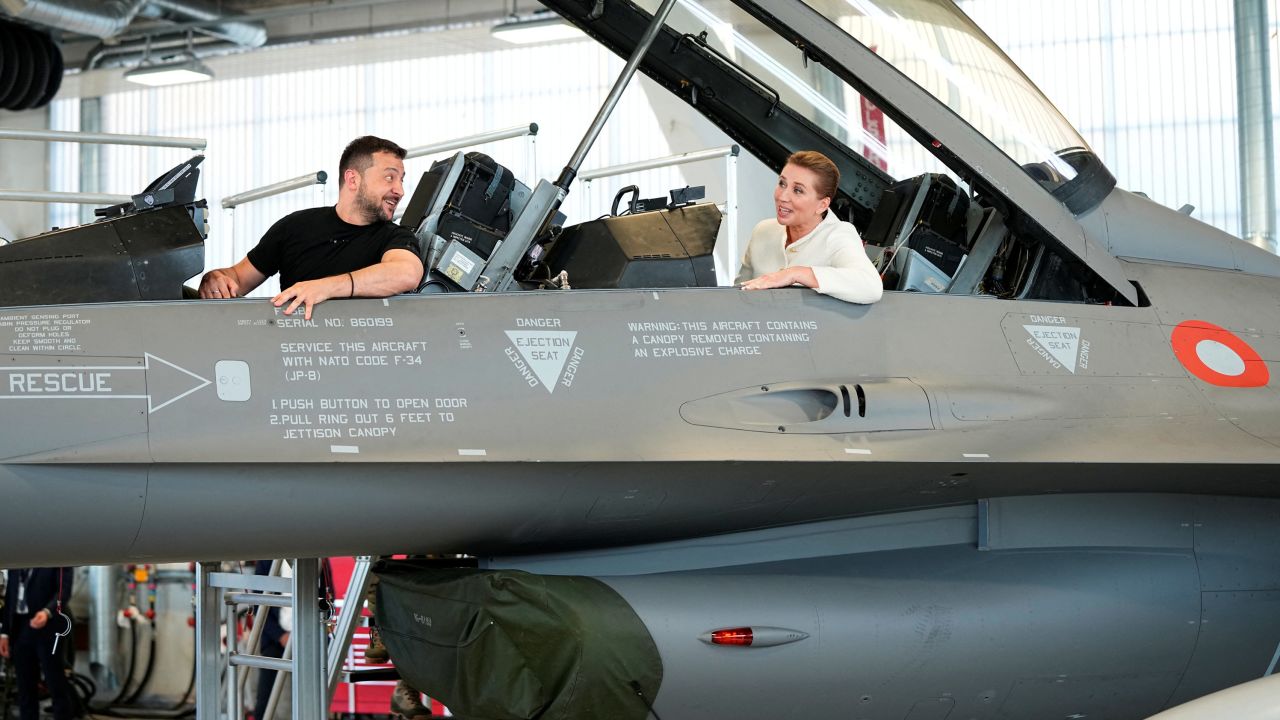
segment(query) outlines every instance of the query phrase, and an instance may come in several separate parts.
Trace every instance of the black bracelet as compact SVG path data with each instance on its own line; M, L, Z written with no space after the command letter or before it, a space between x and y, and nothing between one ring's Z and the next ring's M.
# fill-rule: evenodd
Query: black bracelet
M354 283L354 277L352 273L348 271L348 275L350 283L350 291L349 298L354 298L354 292L355 288Z

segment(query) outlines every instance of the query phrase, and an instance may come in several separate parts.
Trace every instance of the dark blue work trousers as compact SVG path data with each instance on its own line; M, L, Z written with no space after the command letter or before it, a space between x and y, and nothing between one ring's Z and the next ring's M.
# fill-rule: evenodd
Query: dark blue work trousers
M72 720L70 691L61 656L53 655L55 630L53 621L40 630L29 628L30 615L15 615L15 627L10 629L10 659L14 669L17 688L17 702L20 720L40 720L38 684L42 672L52 699L52 712L55 720Z

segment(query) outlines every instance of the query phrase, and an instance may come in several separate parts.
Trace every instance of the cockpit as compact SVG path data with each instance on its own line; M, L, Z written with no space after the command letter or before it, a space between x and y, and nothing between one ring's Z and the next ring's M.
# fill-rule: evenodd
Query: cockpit
M779 166L790 150L815 149L835 160L842 174L835 210L858 227L886 278L886 289L1092 303L1141 303L1142 299L1104 251L1087 253L1074 219L1098 206L1116 182L1082 137L1009 58L961 10L948 0L804 0L803 5L771 0L683 0L667 20L671 49L646 60L645 71L731 133L748 151ZM625 49L625 40L606 16L589 21L567 1L549 3L604 43ZM661 0L642 0L636 5L651 14Z
M792 150L815 149L834 159L842 174L832 211L856 225L889 291L1106 304L1142 302L1106 252L1091 252L1074 219L1097 206L1116 183L1086 143L1013 63L951 2L935 0L808 0L804 2L682 0L641 62L641 70L723 128L743 149L778 169ZM704 287L716 284L711 254L721 217L714 204L673 200L657 210L618 212L574 225L554 216L532 229L532 237L498 253L534 193L494 158L461 152L424 173L401 222L417 232L427 273L419 292L499 290L498 273L505 273L523 289ZM659 0L615 4L597 17L590 2L548 0L547 4L619 54L626 54ZM4 249L15 263L0 258L0 268L14 270L15 280L37 276L15 262L54 262L79 248L79 239L65 232L42 243L21 242ZM129 281L112 297L23 295L9 304L157 298L155 266L135 259ZM192 212L133 206L95 230L110 247L130 249L125 225ZM195 239L185 237L179 246L187 254L172 272L186 270ZM505 254L499 269L494 254Z

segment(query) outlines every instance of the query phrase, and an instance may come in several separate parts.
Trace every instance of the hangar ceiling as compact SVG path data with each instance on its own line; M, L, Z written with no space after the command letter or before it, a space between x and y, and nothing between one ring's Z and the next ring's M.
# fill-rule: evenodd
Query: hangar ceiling
M489 26L513 14L525 15L543 8L533 0L0 0L0 16L50 33L61 49L68 73L135 65L147 57L157 60L190 52L202 58L246 52L261 47L322 42L343 38L437 29ZM475 51L503 46L483 32L463 34L439 49L446 52ZM459 40L470 46L457 47Z

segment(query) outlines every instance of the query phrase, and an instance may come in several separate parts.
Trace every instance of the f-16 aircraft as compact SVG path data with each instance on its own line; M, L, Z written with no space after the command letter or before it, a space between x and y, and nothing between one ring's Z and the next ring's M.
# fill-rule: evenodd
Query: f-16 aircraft
M534 189L517 182L486 218L465 199L496 184L492 162L464 154L436 165L422 180L404 216L426 242L425 292L380 300L328 301L308 321L261 300L182 300L182 282L202 269L201 207L181 192L196 168L183 165L102 221L1 247L0 492L0 565L407 553L470 556L472 568L386 569L388 642L406 674L463 715L547 718L589 698L597 718L1139 718L1275 670L1280 645L1280 258L1120 187L1087 143L985 34L948 0L760 0L657 2L545 0L546 4L713 121L746 150L777 169L794 150L819 149L843 171L835 208L857 225L887 281L883 301L850 305L801 288L748 292L714 285L707 252L719 215L710 204L684 205L557 229L553 213L577 166ZM891 175L899 156L932 166L925 174ZM551 287L562 269L574 290Z

